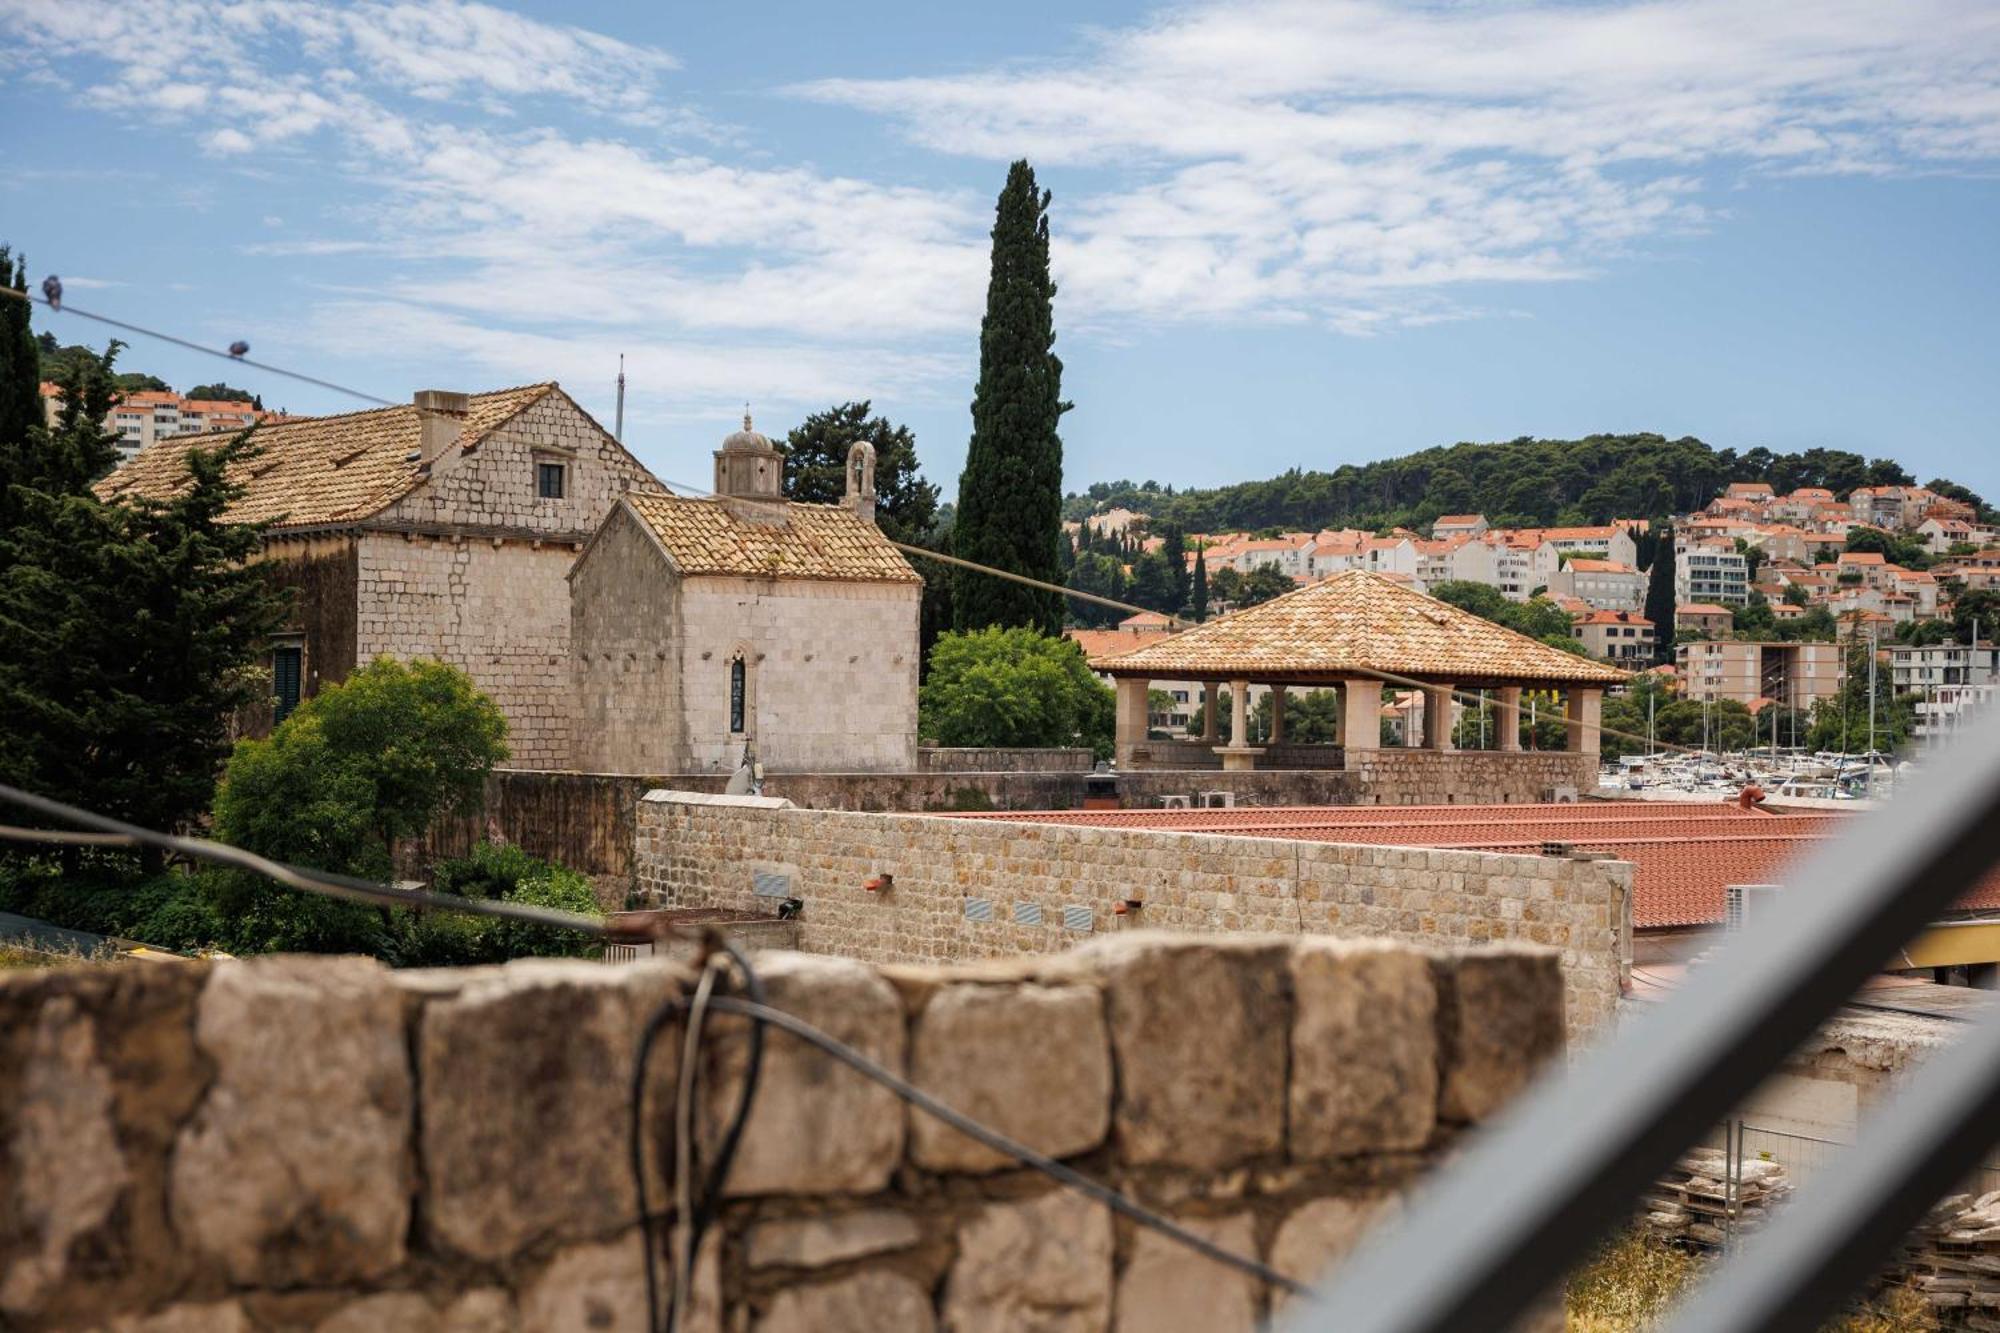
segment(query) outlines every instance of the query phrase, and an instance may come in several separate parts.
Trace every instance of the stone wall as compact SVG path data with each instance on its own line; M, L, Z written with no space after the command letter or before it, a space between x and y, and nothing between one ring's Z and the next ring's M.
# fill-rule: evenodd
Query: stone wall
M357 958L277 957L219 964L80 967L0 977L0 1137L13 1168L0 1179L0 1322L10 1329L170 1333L641 1332L647 1305L627 1146L636 1033L649 1014L692 982L678 965L529 962L494 968L396 974ZM1551 953L1519 950L1429 952L1381 942L1247 939L1225 942L1148 936L1002 969L879 972L849 960L761 954L771 999L968 1113L1173 1217L1216 1242L1305 1280L1318 1277L1473 1125L1505 1103L1562 1044L1560 982ZM989 1329L1249 1333L1278 1299L1255 1282L992 1155L826 1057L775 1031L717 1227L696 1257L685 1328L703 1333L844 1333ZM656 1048L643 1116L655 1208L671 1200L667 1144L681 1036L671 1023ZM705 1049L704 1139L711 1144L745 1056L741 1023L718 1019Z
M435 657L464 669L507 715L512 762L534 765L563 765L569 760L572 701L567 573L575 553L568 544L533 545L520 541L366 532L359 542L358 657L363 663L382 653L398 658Z
M636 803L645 792L659 788L721 793L728 773L631 775L502 769L489 778L483 810L475 816L444 819L408 855L403 867L418 875L431 856L462 854L491 828L536 855L551 858L601 880L631 883ZM764 791L809 808L877 811L969 811L1070 809L1080 807L1085 797L1085 772L1058 772L769 774ZM1129 807L1156 807L1165 795L1193 796L1204 790L1227 790L1246 806L1354 804L1357 785L1352 775L1332 771L1223 773L1219 772L1131 772L1119 776L1120 795Z
M1511 752L1468 750L1445 751L1391 748L1352 751L1348 769L1358 778L1363 804L1404 805L1528 803L1551 801L1560 787L1581 795L1595 791L1597 784L1598 756L1571 752Z
M640 900L649 906L754 909L784 896L801 897L800 948L881 963L928 963L1059 951L1095 936L1144 926L1211 935L1250 932L1386 937L1433 947L1520 941L1559 950L1572 1033L1591 1032L1613 1012L1625 978L1632 867L1622 862L1277 840L1149 830L792 809L778 799L654 792L638 805L636 870ZM871 893L865 882L884 874L893 884Z
M767 772L907 772L915 769L921 584L695 576L681 582L678 593L680 669L687 740L685 771L731 773L741 762L746 736L729 731L730 659L740 653L746 660L748 737Z
M627 506L618 506L569 570L567 595L571 637L574 722L570 754L563 762L587 773L609 773L677 769L685 764L686 732L682 703L679 647L675 641L678 610L675 579L668 577L656 540Z
M513 762L552 767L570 764L572 696L568 572L582 541L594 530L617 496L632 488L658 486L641 465L566 396L552 392L496 430L469 453L450 447L433 462L427 482L368 522L359 544L356 653L362 663L383 652L399 658L434 656L465 669L508 715ZM557 500L537 496L535 467L543 461L566 465L565 495Z
M972 747L921 746L917 752L919 770L926 772L963 772L984 773L1007 772L1090 772L1094 767L1094 756L1088 748Z

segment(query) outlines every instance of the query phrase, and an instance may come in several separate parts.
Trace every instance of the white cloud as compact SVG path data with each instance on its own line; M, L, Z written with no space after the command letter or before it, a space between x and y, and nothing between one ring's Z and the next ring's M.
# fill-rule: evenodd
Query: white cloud
M1066 199L1056 249L1065 291L1096 318L1311 317L1351 330L1433 319L1464 283L1583 277L1647 237L1707 224L1701 193L1720 175L1750 170L1889 173L1989 165L2000 151L2000 8L1954 0L1911 0L1886 9L1872 0L1682 0L1590 5L1497 3L1403 6L1368 0L1265 0L1174 9L1140 26L1101 34L1085 59L944 76L812 82L800 94L889 116L914 141L941 151L997 160L1018 156L1103 179L1107 188Z
M1492 314L1490 284L1585 280L1662 237L1722 224L1708 196L1758 173L1985 170L2000 152L2000 7L1942 0L1667 0L1588 4L1494 0L1402 7L1372 0L1258 0L1177 7L1129 28L1096 33L1082 59L884 80L824 80L793 92L875 114L932 150L999 163L1026 155L1059 183L1054 229L1063 332L1119 340L1160 323L1307 322L1358 336ZM302 328L310 347L343 356L448 358L489 378L600 377L621 349L634 355L639 411L713 410L748 395L782 406L871 393L964 394L983 292L991 197L860 178L731 151L735 137L671 96L676 60L666 52L460 0L252 3L217 0L0 0L12 75L43 80L106 112L184 128L208 153L277 168L309 146L314 169L339 175L339 211L316 220L287 204L288 240L245 244L258 257L367 255L380 292L320 292Z

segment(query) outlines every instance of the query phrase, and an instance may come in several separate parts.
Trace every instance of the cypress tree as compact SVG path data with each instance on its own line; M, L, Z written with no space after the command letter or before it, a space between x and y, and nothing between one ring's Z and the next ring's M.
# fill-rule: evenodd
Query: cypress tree
M1196 623L1205 622L1208 612L1209 588L1204 549L1197 547L1190 594L1190 609Z
M1170 614L1179 615L1187 609L1191 596L1191 578L1188 564L1184 530L1176 524L1166 526L1161 552L1167 562L1173 589L1172 604L1168 610Z
M1061 399L1061 361L1054 353L1052 300L1056 289L1049 275L1048 192L1039 190L1028 162L1014 162L997 204L987 305L980 336L980 374L972 405L973 427L956 510L955 555L1052 583L1060 581L1062 446L1057 430L1061 414L1071 406ZM953 608L957 629L1027 626L1052 635L1060 632L1064 610L1062 596L961 568L954 578Z
M1656 548L1650 570L1644 612L1655 628L1656 663L1671 663L1674 659L1673 639L1676 614L1676 563L1673 531L1670 525L1659 525Z

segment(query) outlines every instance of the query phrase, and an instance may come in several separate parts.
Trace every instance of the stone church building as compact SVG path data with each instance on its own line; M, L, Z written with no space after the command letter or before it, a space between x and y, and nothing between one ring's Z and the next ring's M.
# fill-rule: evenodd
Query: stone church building
M914 768L919 578L873 524L872 452L858 446L844 505L794 505L782 500L782 454L747 426L717 454L717 501L676 498L554 382L484 393L419 391L409 405L266 424L254 436L262 451L236 474L245 491L229 517L269 523L262 553L295 596L292 627L272 647L273 711L249 727L254 734L374 656L432 657L460 666L509 718L510 767L665 773L736 767L747 743L770 766L840 770ZM188 441L161 440L97 484L101 498L168 497L185 484Z
M555 384L546 383L488 393L418 392L407 405L264 425L254 437L263 450L237 476L246 491L229 516L242 521L271 521L263 552L295 594L293 627L274 647L271 661L276 717L376 655L439 658L464 669L509 717L512 766L561 767L569 760L571 701L567 572L577 553L619 496L663 489L645 468ZM103 498L169 495L185 482L187 441L164 440L98 483Z
M735 770L748 757L775 771L906 771L916 768L920 577L874 523L874 451L864 442L850 452L845 499L834 505L796 503L782 497L783 455L746 419L715 454L714 498L699 499L637 490L619 497L569 575L576 706L574 767L586 771L662 774Z

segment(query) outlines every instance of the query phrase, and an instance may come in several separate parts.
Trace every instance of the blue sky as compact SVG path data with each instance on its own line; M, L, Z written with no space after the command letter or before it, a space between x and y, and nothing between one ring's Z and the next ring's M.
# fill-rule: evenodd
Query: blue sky
M744 399L773 434L817 406L861 396L915 429L928 472L951 494L964 451L993 196L1012 157L1027 155L1052 191L1070 485L1121 476L1206 485L1460 441L1650 429L1740 448L1844 447L2000 494L1993 308L2000 291L2000 7L1971 0L1676 0L1672 3L1376 3L639 6L0 0L0 236L65 278L74 303L220 344L245 337L257 356L399 400L419 386L473 389L554 377L608 422L617 353L628 354L628 440L661 475L695 480ZM295 411L344 410L349 401L143 343L125 357L183 387L222 374ZM102 335L38 312L67 341Z

